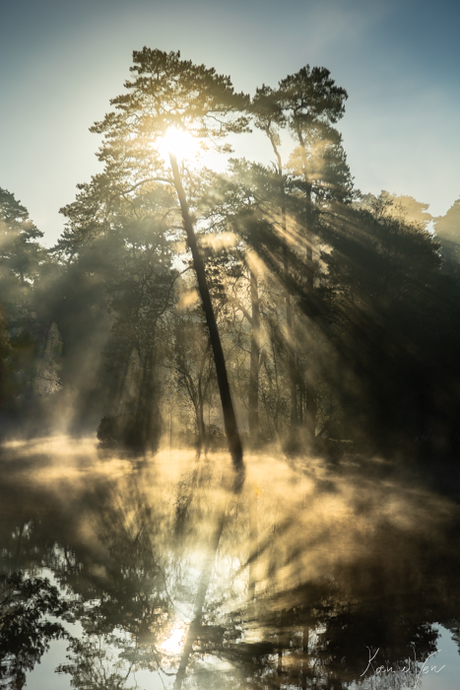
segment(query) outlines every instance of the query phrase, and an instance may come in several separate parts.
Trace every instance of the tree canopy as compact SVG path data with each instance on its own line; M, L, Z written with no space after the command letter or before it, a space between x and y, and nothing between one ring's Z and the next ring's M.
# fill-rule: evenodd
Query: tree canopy
M395 197L384 191L378 198L355 189L337 123L344 116L347 93L325 68L306 66L273 86L261 85L252 97L234 91L230 78L181 57L180 53L144 48L133 53L133 65L123 93L111 100L112 110L90 129L103 137L97 154L102 170L79 186L75 201L61 209L67 224L55 247L47 252L39 243L42 235L12 193L0 190L0 294L4 307L2 350L3 408L22 395L33 406L37 390L53 391L55 404L67 409L68 428L96 431L103 445L122 445L136 452L157 448L161 438L195 440L202 449L225 431L237 466L241 459L241 440L256 446L263 440L285 444L285 448L328 448L331 442L394 447L404 444L447 449L458 442L459 423L453 411L460 381L457 361L459 272L456 246L458 201L443 218L432 219L427 205L407 196ZM219 156L238 148L238 134L249 136L254 128L265 133L270 166L234 155L220 174L210 166L209 151ZM49 388L37 384L40 376L56 381Z

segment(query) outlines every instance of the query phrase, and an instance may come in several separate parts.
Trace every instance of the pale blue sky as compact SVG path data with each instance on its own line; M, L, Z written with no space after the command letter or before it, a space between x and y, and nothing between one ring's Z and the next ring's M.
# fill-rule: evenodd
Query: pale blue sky
M308 64L327 67L337 83L348 91L347 113L339 125L356 185L364 192L378 193L382 189L412 196L429 204L433 215L443 214L460 195L460 3L456 0L421 1L325 0L234 0L230 3L219 0L160 0L82 0L72 3L54 0L0 0L0 186L14 193L29 210L36 223L46 234L46 244L52 244L64 227L58 209L75 198L76 183L87 181L100 167L95 157L99 139L87 129L110 109L109 99L121 93L132 59L132 51L147 47L181 51L182 56L230 75L236 88L252 93L262 82L275 86L278 80Z

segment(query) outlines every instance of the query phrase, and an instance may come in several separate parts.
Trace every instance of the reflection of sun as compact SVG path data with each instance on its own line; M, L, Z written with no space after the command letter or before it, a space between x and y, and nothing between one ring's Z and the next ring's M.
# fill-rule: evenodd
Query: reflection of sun
M167 653L173 654L177 654L181 652L182 647L185 640L186 630L183 628L178 626L174 626L171 631L170 636L161 644L160 648Z
M168 156L170 151L177 159L182 160L186 159L189 160L195 158L200 148L200 143L198 139L185 130L170 126L162 140L160 148L164 157Z

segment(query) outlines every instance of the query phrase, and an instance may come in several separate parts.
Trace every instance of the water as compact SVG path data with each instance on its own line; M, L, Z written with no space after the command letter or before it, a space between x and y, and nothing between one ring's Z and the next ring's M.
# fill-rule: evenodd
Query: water
M1 688L16 677L33 690L164 688L277 688L284 690L299 688L421 688L425 690L451 690L459 681L460 595L458 590L460 514L458 504L397 465L380 460L349 458L330 466L319 458L286 459L279 451L247 457L247 479L240 494L232 490L231 462L225 452L196 460L192 451L167 449L143 462L100 454L91 440L76 443L62 437L6 446L1 460L0 517L0 548L3 655ZM61 639L54 640L45 622L61 624ZM5 576L22 571L23 578L14 582ZM50 642L48 653L39 645Z

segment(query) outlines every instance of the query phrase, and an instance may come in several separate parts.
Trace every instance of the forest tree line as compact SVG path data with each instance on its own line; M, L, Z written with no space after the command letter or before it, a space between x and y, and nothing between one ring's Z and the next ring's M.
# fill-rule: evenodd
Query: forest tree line
M184 230L176 183L162 145L169 130L187 131L202 148L179 163L181 182L194 227L222 343L240 435L251 448L279 441L289 450L345 448L390 452L399 447L430 453L451 453L460 443L460 313L460 198L443 217L432 219L427 204L382 192L377 198L355 188L337 124L344 114L347 95L326 69L306 66L272 88L262 85L252 97L234 92L230 79L172 54L146 48L133 54L132 76L121 95L111 101L113 110L91 128L103 139L97 155L103 171L79 186L75 201L61 209L67 224L55 247L44 249L41 233L12 192L0 188L0 428L3 439L19 434L44 435L62 430L75 435L96 434L103 445L123 447L137 451L154 450L163 436L173 445L190 443L216 448L224 433L213 354ZM223 154L241 138L258 132L265 142L270 165L231 156L224 173L205 165L210 150Z

